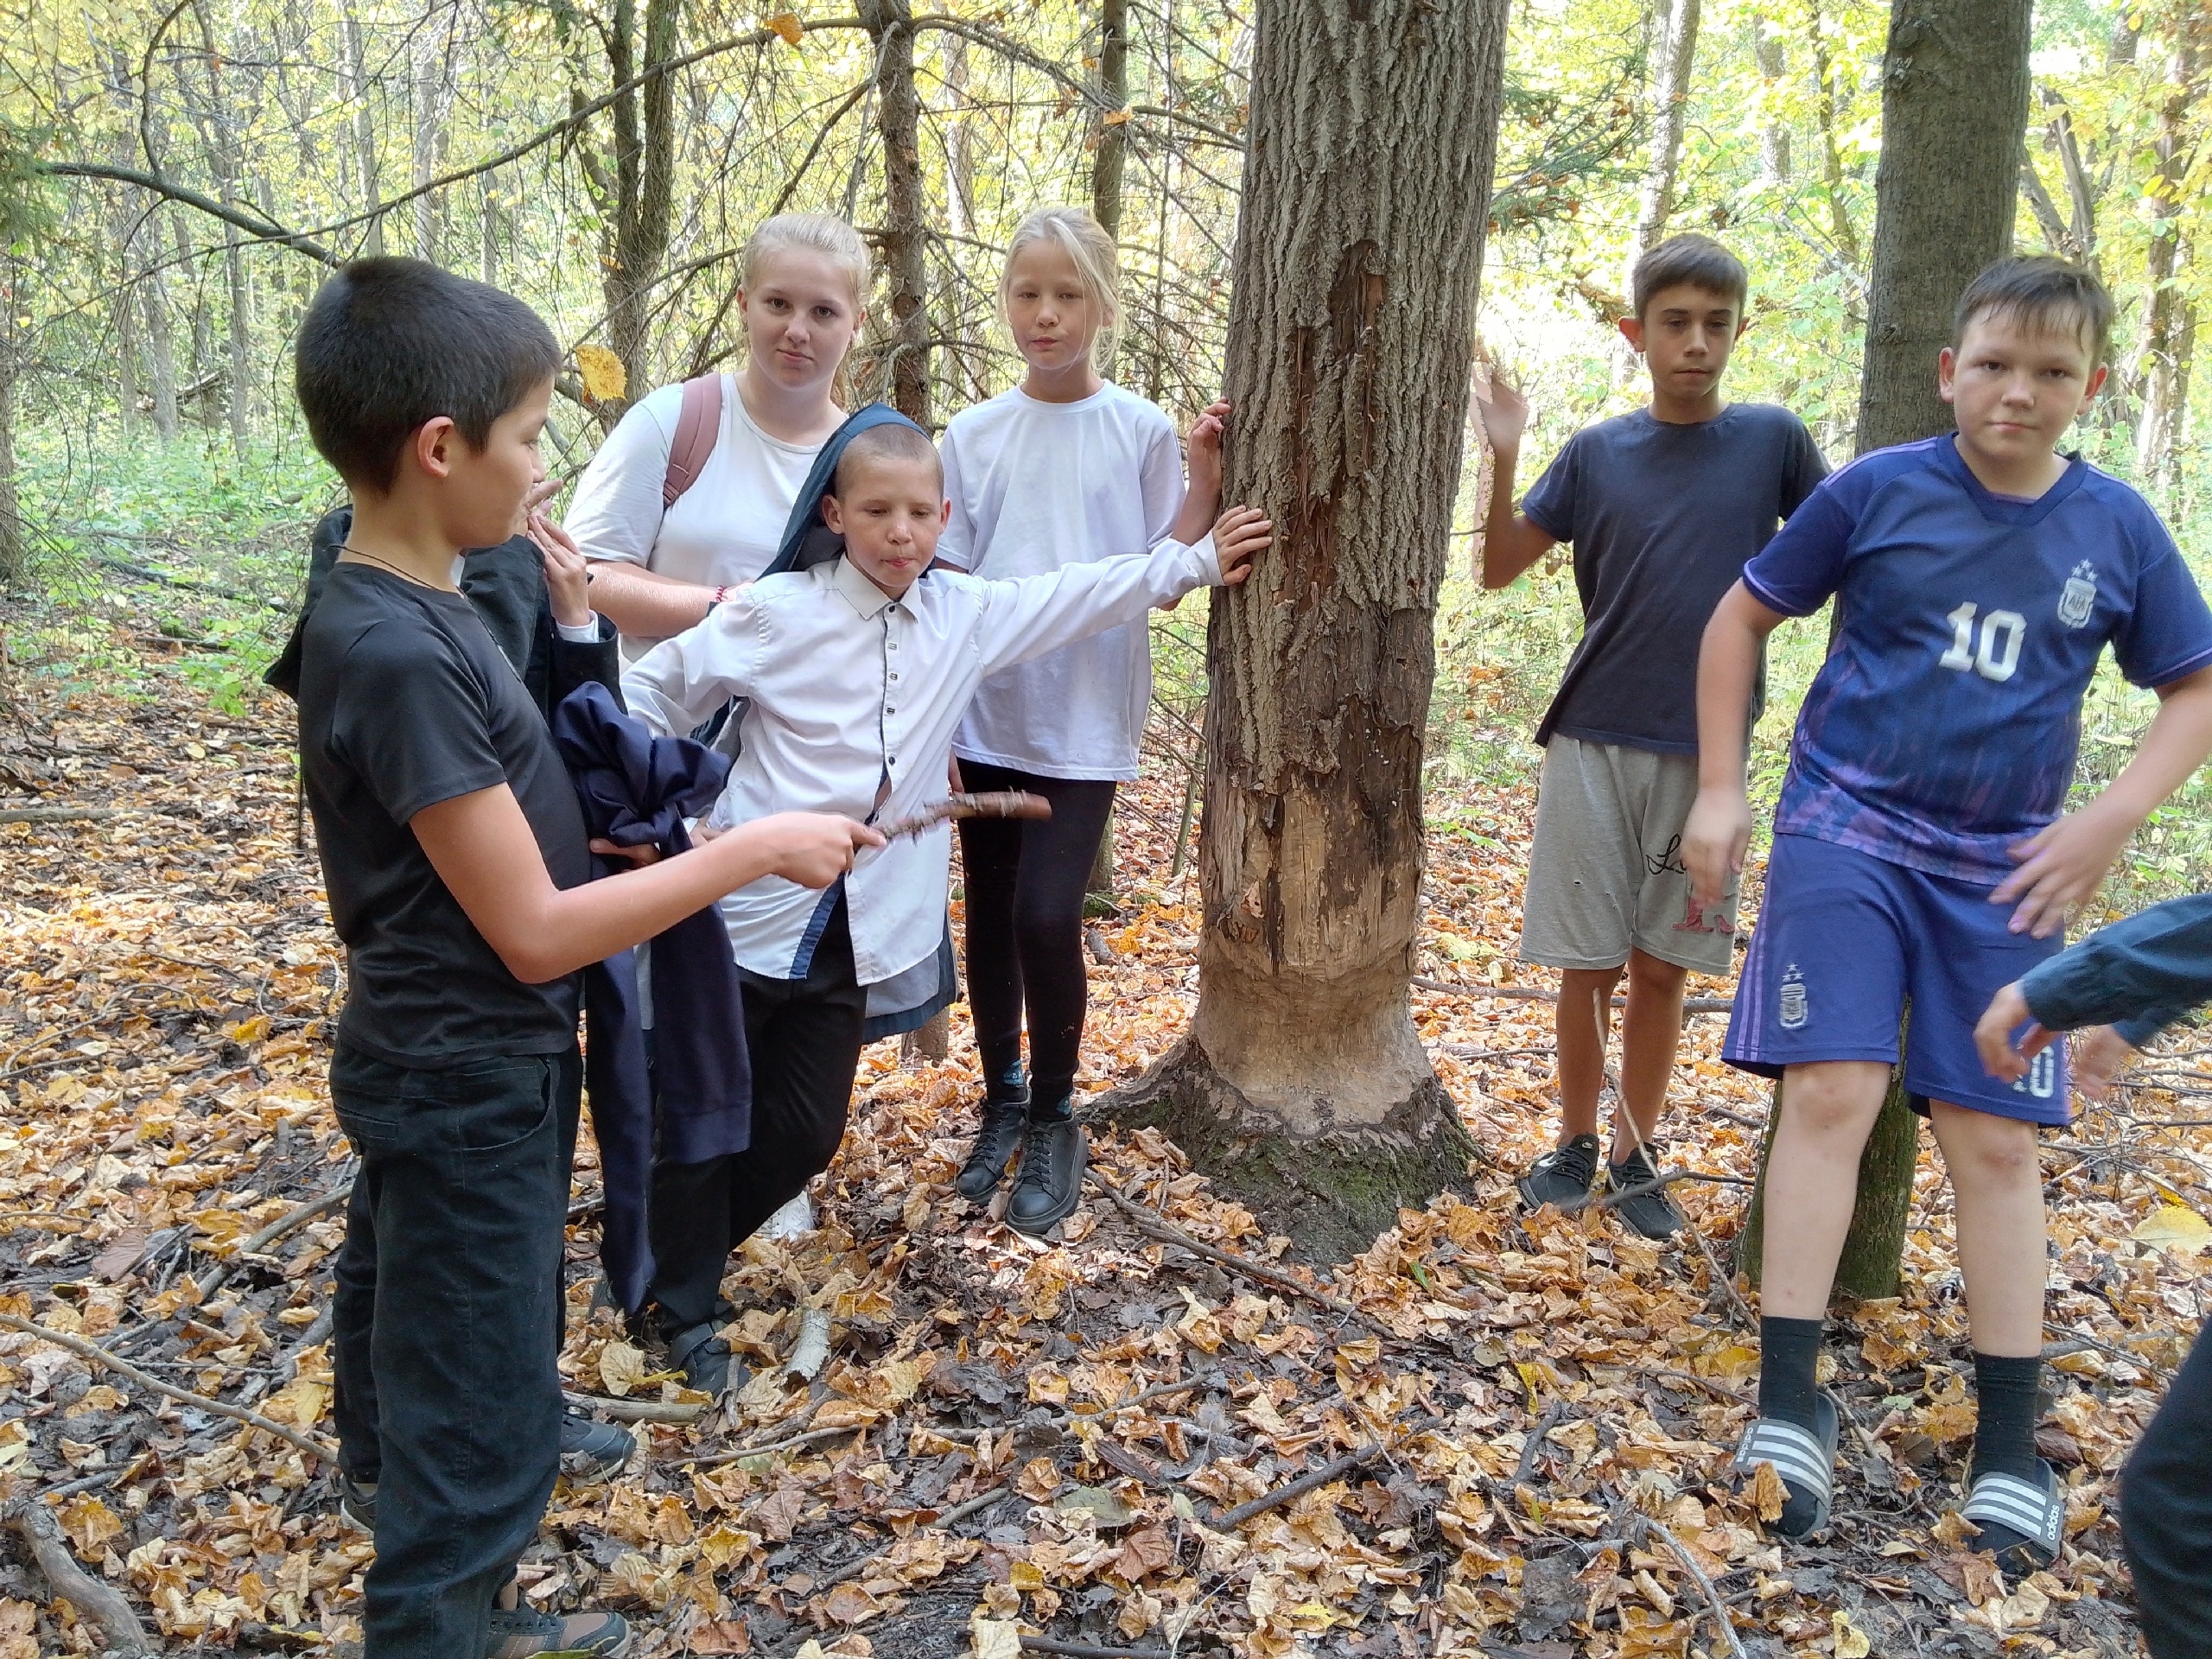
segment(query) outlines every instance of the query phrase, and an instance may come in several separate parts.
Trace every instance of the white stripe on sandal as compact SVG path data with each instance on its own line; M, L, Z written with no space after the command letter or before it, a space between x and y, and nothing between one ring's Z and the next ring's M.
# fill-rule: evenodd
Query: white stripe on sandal
M2045 1464L2042 1470L2044 1484L2039 1485L2009 1473L1992 1471L1976 1480L1961 1512L1964 1519L1978 1523L1993 1522L2009 1528L2054 1559L2062 1545L2065 1516L2064 1499L2053 1471Z

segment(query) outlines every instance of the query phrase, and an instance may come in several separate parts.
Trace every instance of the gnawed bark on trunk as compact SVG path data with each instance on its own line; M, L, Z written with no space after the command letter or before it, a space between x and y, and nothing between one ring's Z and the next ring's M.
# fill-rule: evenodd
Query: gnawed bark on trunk
M1465 1178L1476 1151L1414 1033L1407 995L1421 912L1422 739L1433 674L1432 626L1461 458L1471 312L1478 279L1501 90L1505 0L1432 7L1415 0L1266 0L1259 9L1248 169L1234 266L1227 390L1234 406L1227 496L1269 512L1275 539L1246 588L1214 594L1211 615L1199 1004L1189 1037L1116 1103L1136 1117L1163 1123L1197 1162L1308 1250L1327 1256L1363 1247L1398 1211Z

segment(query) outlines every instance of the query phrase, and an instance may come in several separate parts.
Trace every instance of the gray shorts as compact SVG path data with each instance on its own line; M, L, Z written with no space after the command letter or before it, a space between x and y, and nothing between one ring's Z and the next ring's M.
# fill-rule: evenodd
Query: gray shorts
M1701 974L1724 976L1731 971L1733 934L1688 927L1689 883L1680 850L1681 832L1698 791L1695 758L1588 742L1555 734L1548 744L1541 772L1534 844L1523 897L1523 926L1519 954L1523 961L1560 969L1607 969L1625 964L1632 950ZM1733 918L1738 884L1732 876L1726 892L1727 914Z

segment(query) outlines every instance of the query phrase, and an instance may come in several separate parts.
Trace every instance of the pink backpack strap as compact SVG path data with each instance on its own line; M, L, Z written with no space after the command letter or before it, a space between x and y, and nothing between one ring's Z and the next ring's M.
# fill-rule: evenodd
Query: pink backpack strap
M681 410L671 448L663 487L664 509L672 505L696 480L718 440L722 400L721 375L713 372L683 383Z

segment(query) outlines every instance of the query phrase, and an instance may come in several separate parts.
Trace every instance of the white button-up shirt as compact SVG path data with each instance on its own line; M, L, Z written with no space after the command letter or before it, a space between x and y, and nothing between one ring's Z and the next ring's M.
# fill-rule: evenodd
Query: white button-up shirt
M1193 548L1169 540L1151 551L1067 566L1049 575L995 582L938 569L893 601L842 557L806 570L767 577L726 599L700 625L656 646L625 671L621 686L630 712L659 734L689 734L732 696L750 699L741 726L743 748L711 819L724 828L786 810L838 813L860 820L899 818L944 798L952 735L982 677L1143 614L1221 576L1211 537ZM948 894L950 824L859 853L844 886L857 979L864 985L883 981L916 965L938 950ZM721 906L740 965L765 977L802 978L830 898L772 875L729 894Z

